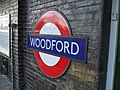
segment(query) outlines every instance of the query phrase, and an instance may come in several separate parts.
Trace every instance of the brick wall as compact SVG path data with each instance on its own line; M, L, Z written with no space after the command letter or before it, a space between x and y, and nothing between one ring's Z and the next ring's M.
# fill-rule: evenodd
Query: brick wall
M26 0L22 1L19 0L19 21L18 19L19 25L19 36L20 53L22 61L23 59L24 71L24 89L27 90L77 90L96 90L98 89L99 81L99 69L100 63L99 65L100 59L101 46L102 30L102 19L103 5L103 1L101 0ZM88 37L88 45L87 60L87 64L85 64L73 61L72 62L68 71L63 77L56 79L51 79L45 76L40 70L36 62L35 57L33 53L33 50L28 49L27 46L27 35L33 33L38 20L42 14L49 10L56 10L56 9L63 13L67 18L70 24L72 32L73 32L73 36L84 36Z
M12 82L13 78L13 70L15 71L14 75L15 89L18 90L95 90L99 89L100 90L104 90L105 86L105 79L107 64L107 59L109 39L109 34L110 16L110 10L109 8L111 4L111 2L105 1L105 3L101 0L0 0L0 15L11 14L11 23L18 23L18 27L14 28L12 33L14 38L13 39L13 47L12 46L12 40L11 43L11 51L13 54L11 53L11 57L8 61L8 77ZM70 67L67 72L64 76L57 79L51 79L45 76L40 70L36 62L35 56L34 56L33 52L34 51L27 48L27 35L33 33L38 20L41 16L44 13L49 10L57 10L63 13L66 17L67 18L71 28L74 37L75 36L84 36L88 37L88 44L87 59L87 63L85 64L78 62L72 61ZM3 56L0 55L0 60L3 59L8 59ZM14 70L13 67L13 60L14 62ZM106 11L106 7L108 8Z
M106 75L107 69L108 59L109 45L109 40L110 32L111 18L111 10L112 6L111 8L112 4L112 0L106 0L104 1L103 10L102 25L102 36L101 40L102 38L101 44L101 48L100 61L99 76L99 90L105 90L106 82L106 81L107 73Z
M10 47L11 51L11 57L7 58L9 57L5 57L1 55L0 56L1 57L2 57L0 60L6 59L7 61L8 59L8 75L6 75L11 81L12 83L13 81L13 59L15 64L14 70L15 72L14 76L16 77L14 77L16 81L14 82L18 82L18 83L14 85L17 87L19 87L19 63L18 60L19 62L18 57L18 28L16 27L17 28L13 28L13 32L11 28L11 41L10 45L11 43L11 49ZM11 16L10 22L13 23L19 24L18 23L18 0L0 0L0 15L10 14ZM12 42L12 33L14 38L13 39L13 45ZM13 51L13 55L12 53ZM19 90L18 88L17 90Z

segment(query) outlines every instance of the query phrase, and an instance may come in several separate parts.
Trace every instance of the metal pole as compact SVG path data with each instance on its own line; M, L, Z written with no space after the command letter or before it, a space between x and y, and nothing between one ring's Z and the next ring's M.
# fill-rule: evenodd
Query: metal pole
M116 56L117 51L116 48L117 50L117 45L118 31L118 23L119 17L118 19L119 15L118 17L119 13L118 15L119 11L119 0L113 0L112 3L112 9L111 18L111 22L110 37L109 52L108 62L107 73L106 88L106 90L113 90L114 84L114 78L115 70Z
M17 24L11 24L11 27L12 31L11 29L12 37L12 59L13 71L13 90L15 90L15 69L14 71L15 66L14 53L13 49L14 51L14 28L18 27L17 26Z
M14 76L15 78L14 71L14 53L13 55L14 51L13 53L14 48L13 50L14 44L13 46L14 41L14 37L13 26L11 32L12 30L12 60L13 72L13 90L15 90L15 83Z

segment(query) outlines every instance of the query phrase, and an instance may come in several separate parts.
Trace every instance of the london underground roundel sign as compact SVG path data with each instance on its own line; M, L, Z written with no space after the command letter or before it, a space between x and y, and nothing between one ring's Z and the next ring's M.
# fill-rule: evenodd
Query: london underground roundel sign
M66 21L63 16L59 13L55 11L50 11L46 12L46 13L42 15L37 24L35 29L34 34L38 34L53 35L69 36L71 35L69 27ZM62 57L55 56L41 52L37 51L34 51L35 56L38 64L43 73L49 77L55 78L61 76L66 70L69 65L70 61L70 60L67 59Z
M66 20L63 16L63 15L55 11L49 11L42 15L37 24L33 34L28 35L28 48L34 49L34 53L38 64L43 73L49 77L54 78L61 76L66 70L70 63L70 60L67 59L70 59L78 61L85 62L86 60L86 48L87 42L86 38L84 38L72 37L71 34L69 26Z

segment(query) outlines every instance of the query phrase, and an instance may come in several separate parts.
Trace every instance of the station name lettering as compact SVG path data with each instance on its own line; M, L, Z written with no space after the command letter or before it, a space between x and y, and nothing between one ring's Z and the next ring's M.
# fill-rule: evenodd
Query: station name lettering
M37 48L41 50L42 49L44 49L52 51L57 51L58 53L62 53L60 52L69 54L73 55L77 55L80 49L79 45L75 42L71 42L58 40L53 39L52 41L52 39L38 38L30 37L29 39L31 47L33 47Z

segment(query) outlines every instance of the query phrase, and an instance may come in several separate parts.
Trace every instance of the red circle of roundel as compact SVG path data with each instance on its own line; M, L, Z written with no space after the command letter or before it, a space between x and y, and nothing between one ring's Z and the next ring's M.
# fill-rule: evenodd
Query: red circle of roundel
M47 23L50 23L48 22L55 24L58 28L60 30L61 36L71 36L70 30L68 25L64 17L59 13L55 11L49 11L47 12L41 16L41 17L38 22L34 31L34 34L39 34L41 30L41 29L43 26L44 25ZM71 60L65 59L67 58L60 57L60 59L58 63L54 66L47 66L43 61L40 56L38 51L35 50L34 52L36 59L37 62L39 67L45 75L49 76L47 77L55 78L60 76L63 75L63 74L66 70L69 65L70 61Z

